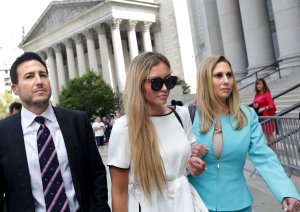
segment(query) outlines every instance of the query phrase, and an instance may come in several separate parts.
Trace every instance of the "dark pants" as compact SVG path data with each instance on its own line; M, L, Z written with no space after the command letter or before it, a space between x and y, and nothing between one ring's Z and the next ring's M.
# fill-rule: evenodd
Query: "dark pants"
M104 145L104 136L97 136L95 137L96 143L96 144L98 147Z

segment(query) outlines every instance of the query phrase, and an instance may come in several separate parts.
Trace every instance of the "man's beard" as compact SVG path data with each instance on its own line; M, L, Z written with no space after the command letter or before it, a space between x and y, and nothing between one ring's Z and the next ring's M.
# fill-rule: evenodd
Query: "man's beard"
M24 103L25 103L30 106L37 108L40 108L44 106L49 103L49 102L51 95L50 93L48 97L47 95L47 98L40 100L24 99L23 98Z

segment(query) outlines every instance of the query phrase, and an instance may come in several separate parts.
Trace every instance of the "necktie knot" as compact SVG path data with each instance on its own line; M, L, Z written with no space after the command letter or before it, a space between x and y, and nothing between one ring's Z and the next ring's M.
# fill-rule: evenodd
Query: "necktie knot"
M44 125L45 121L45 118L41 116L37 116L34 120L40 124Z

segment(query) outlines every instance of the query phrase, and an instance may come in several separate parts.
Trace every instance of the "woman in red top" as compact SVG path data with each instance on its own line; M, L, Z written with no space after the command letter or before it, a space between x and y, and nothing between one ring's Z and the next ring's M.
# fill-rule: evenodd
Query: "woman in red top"
M256 80L255 87L255 92L256 92L253 103L253 107L258 109L258 112L260 116L274 116L276 111L276 108L269 89L264 79L260 78ZM274 139L273 133L275 129L275 126L274 121L270 121L262 125L263 130L266 136L267 140L268 143L272 142ZM276 148L274 143L271 147L275 153L277 153Z

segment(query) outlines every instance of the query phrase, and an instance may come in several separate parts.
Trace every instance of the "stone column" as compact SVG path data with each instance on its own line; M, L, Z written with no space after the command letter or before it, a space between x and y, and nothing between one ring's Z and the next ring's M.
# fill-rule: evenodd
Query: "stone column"
M99 74L99 70L98 69L96 53L94 40L93 39L93 32L90 30L88 30L84 32L84 34L87 40L88 57L89 63L89 69L90 71L94 71L95 73Z
M101 26L96 27L96 30L98 34L99 45L101 60L102 68L102 72L103 78L111 87L111 88L115 89L115 85L114 84L112 71L111 64L111 60L110 60L108 47L106 34L105 27L100 25Z
M49 69L49 74L51 86L52 92L52 102L55 106L58 103L59 97L58 82L57 84L58 80L57 74L56 67L53 50L52 48L48 48L46 51L47 56L47 60Z
M143 35L143 44L145 53L147 51L152 51L152 46L150 32L150 28L152 24L152 22L144 22Z
M224 53L227 59L231 62L233 70L237 79L239 79L245 76L247 72L247 58L242 26L239 8L238 0L217 0L217 5L219 17L221 31L223 43Z
M120 25L122 21L122 19L117 19L113 18L111 24L111 30L113 46L115 62L116 67L116 71L118 78L118 82L117 91L122 92L123 92L125 86L125 82L126 76L124 58L122 44L121 40L120 29Z
M71 39L67 39L64 43L66 47L67 60L69 75L69 79L73 79L73 78L77 77L76 70L74 54L73 48L73 44Z
M270 26L268 13L267 2L263 0L250 0L252 1L244 0L239 0L240 9L241 13L243 27L248 60L248 73L256 71L262 68L275 62L275 56L273 47L271 31Z
M87 71L86 67L85 58L84 52L83 45L82 35L81 34L77 34L79 35L74 36L74 40L75 40L77 56L78 64L79 77L83 76Z
M201 33L203 38L199 40L199 46L204 44L200 44L205 41L205 48L202 48L203 54L202 52L201 57L203 57L203 55L224 55L221 32L220 27L219 17L217 12L217 4L215 0L211 1L203 1L204 14L203 15L203 21L201 21L203 24L203 29L197 29L198 27L196 28L198 36L200 37L200 31ZM200 23L196 24L200 27L202 27ZM193 6L197 6L195 5L190 5ZM205 29L206 27L206 30L202 30Z
M279 58L283 60L283 62L279 64L281 69L286 69L282 74L286 74L292 71L299 71L300 61L300 28L299 24L300 16L300 1L294 0L289 1L279 0L272 0L272 3L277 36L280 55Z
M66 77L63 62L62 51L61 47L62 48L61 44L56 44L54 47L56 59L56 63L58 76L58 83L59 91L61 92L64 86L65 87L66 85Z
M136 32L135 28L137 23L137 21L133 20L129 20L128 23L129 26L128 31L128 37L130 53L130 58L131 60L138 55L139 51L138 53L137 39L136 36Z

